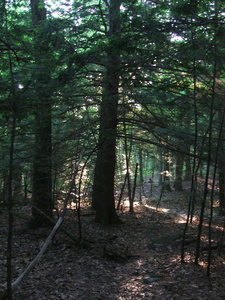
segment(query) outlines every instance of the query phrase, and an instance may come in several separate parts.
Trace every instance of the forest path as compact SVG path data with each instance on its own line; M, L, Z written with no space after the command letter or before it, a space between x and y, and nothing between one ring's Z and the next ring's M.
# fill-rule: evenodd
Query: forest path
M198 208L193 222L188 229L188 244L185 248L185 263L180 263L182 234L185 225L187 200L179 194L172 192L165 195L158 210L155 209L157 200L142 205L136 204L134 213L129 213L127 207L120 215L125 224L104 228L94 222L93 212L88 208L82 208L82 233L84 241L82 247L78 247L63 233L59 231L56 235L54 240L40 262L29 276L19 287L15 292L15 300L43 300L52 299L97 300L164 299L207 299L212 300L225 299L224 265L225 259L224 249L220 254L213 250L213 259L210 279L206 276L207 260L207 251L201 252L200 263L198 267L193 264L195 251L198 220ZM26 222L22 219L15 216L13 272L15 279L23 271L28 264L37 254L49 231L44 229L34 230L27 230ZM2 291L6 279L5 275L6 253L6 221L7 215L4 211L0 216L0 260L1 266L0 287ZM78 236L78 226L76 210L68 210L64 225L73 235ZM214 241L218 241L221 237L224 218L220 216L215 216L212 231ZM206 216L203 233L202 246L207 246L207 226L208 218ZM18 207L20 213L28 214L27 207Z

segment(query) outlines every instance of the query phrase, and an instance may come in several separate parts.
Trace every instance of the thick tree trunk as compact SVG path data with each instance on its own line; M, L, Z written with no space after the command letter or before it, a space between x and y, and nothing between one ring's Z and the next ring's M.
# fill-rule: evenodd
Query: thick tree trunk
M53 217L52 188L52 164L51 157L52 153L51 144L51 108L49 104L48 110L45 105L45 110L41 109L40 108L40 112L42 112L42 116L38 115L36 119L35 146L35 153L33 169L33 193L32 202L33 206L32 210L32 214L34 225L42 227L51 224L40 211L44 212L44 213L50 217Z
M50 72L46 64L46 57L49 52L48 46L46 40L46 33L44 27L44 23L46 20L46 12L43 0L31 0L32 18L35 34L35 53L36 75L36 88L35 111L36 118L34 126L35 126L35 149L33 171L33 191L32 206L33 204L31 226L40 227L46 226L50 224L49 220L44 215L44 214L51 218L53 216L52 191L52 169L51 128L51 96L49 93L48 85L50 80Z
M109 43L106 70L106 77L100 112L100 120L99 139L97 157L95 169L93 188L93 206L96 210L96 221L104 225L116 223L120 221L116 213L114 194L114 181L116 161L116 148L117 126L117 115L119 95L119 71L120 61L118 48L116 48L112 40L114 36L118 31L120 26L119 22L121 0L111 0L109 10L109 20L110 26L108 34L109 38Z

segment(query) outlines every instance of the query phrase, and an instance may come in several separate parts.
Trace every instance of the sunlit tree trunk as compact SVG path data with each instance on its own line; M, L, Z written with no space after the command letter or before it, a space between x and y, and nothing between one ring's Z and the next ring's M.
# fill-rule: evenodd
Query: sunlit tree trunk
M139 170L140 174L140 182L141 184L144 180L143 171L143 151L140 146L139 151L139 168L140 172Z
M183 189L182 184L183 164L184 161L182 156L179 154L177 154L176 157L176 161L175 174L176 172L175 176L174 187L176 191L182 191Z
M166 191L170 192L171 191L170 180L170 166L169 157L167 153L165 153L164 158L164 175L163 190Z
M120 10L121 0L111 0L109 6L109 23L108 40L109 44L107 56L105 84L103 94L100 111L100 122L99 137L97 157L95 169L93 188L93 205L96 210L96 221L106 225L119 222L119 219L116 213L115 207L114 190L114 180L116 161L116 148L117 126L117 115L119 95L119 72L120 62L119 49L115 47L113 40L120 27Z

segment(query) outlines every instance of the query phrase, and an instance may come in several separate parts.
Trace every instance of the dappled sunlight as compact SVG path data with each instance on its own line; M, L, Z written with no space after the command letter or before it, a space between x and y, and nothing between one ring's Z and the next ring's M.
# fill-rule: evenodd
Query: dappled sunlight
M201 254L198 267L194 265L195 241L196 228L198 223L194 222L190 227L188 238L189 243L185 246L185 263L181 263L181 246L183 226L178 226L186 216L179 212L178 207L167 208L162 206L157 211L154 205L141 205L135 201L135 214L129 213L129 205L120 215L124 222L123 225L106 228L93 222L93 213L88 206L81 206L82 228L84 240L81 247L77 246L62 232L58 232L53 243L43 259L43 263L36 267L32 280L37 288L36 294L41 300L38 290L42 290L44 296L48 294L49 287L57 283L57 291L58 295L71 295L81 300L84 294L87 299L93 297L112 300L145 299L181 299L185 293L186 299L191 299L193 294L197 297L216 295L216 285L209 290L206 275L207 265L207 252L205 251ZM17 256L17 264L21 266L28 261L36 251L32 233L23 234L21 239L19 226L17 224L18 235L16 232L15 237ZM77 234L76 214L73 209L69 209L63 225L74 234ZM216 276L219 268L223 273L225 265L223 255L219 256L215 250L213 254L212 276ZM26 284L20 287L17 293L22 294L28 291ZM22 251L24 247L21 244L22 239L26 245L26 261L23 260L24 253ZM212 227L221 233L222 227L215 223ZM42 243L41 235L36 235L37 243ZM203 235L202 242L207 243L207 236ZM41 282L38 278L45 275L45 281ZM207 229L207 224L203 227ZM109 294L112 298L107 298Z
M170 217L170 216L174 218L174 222L179 223L186 223L187 218L187 214L185 213L184 213L178 209L170 208L162 207L164 206L157 207L157 203L156 205L147 204L144 200L144 204L140 204L139 202L134 202L134 208L137 209L133 211L136 212L137 212L145 210L150 211L153 213L163 214L166 216ZM129 211L129 201L127 200L125 201L123 201L122 208L123 212L128 211ZM193 215L193 222L195 222L198 220L198 216Z

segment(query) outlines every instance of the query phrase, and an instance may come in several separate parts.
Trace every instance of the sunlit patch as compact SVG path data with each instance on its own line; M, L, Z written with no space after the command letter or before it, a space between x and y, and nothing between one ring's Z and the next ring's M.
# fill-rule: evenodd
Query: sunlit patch
M186 223L187 219L187 215L185 214L178 214L175 219L175 222L181 224Z
M22 84L18 84L18 88L21 89L25 88L24 87Z
M171 40L172 42L176 42L177 40L177 42L185 40L184 39L184 38L178 35L174 34L171 35Z
M197 264L200 266L204 268L207 268L208 267L208 263L203 261L201 261Z

